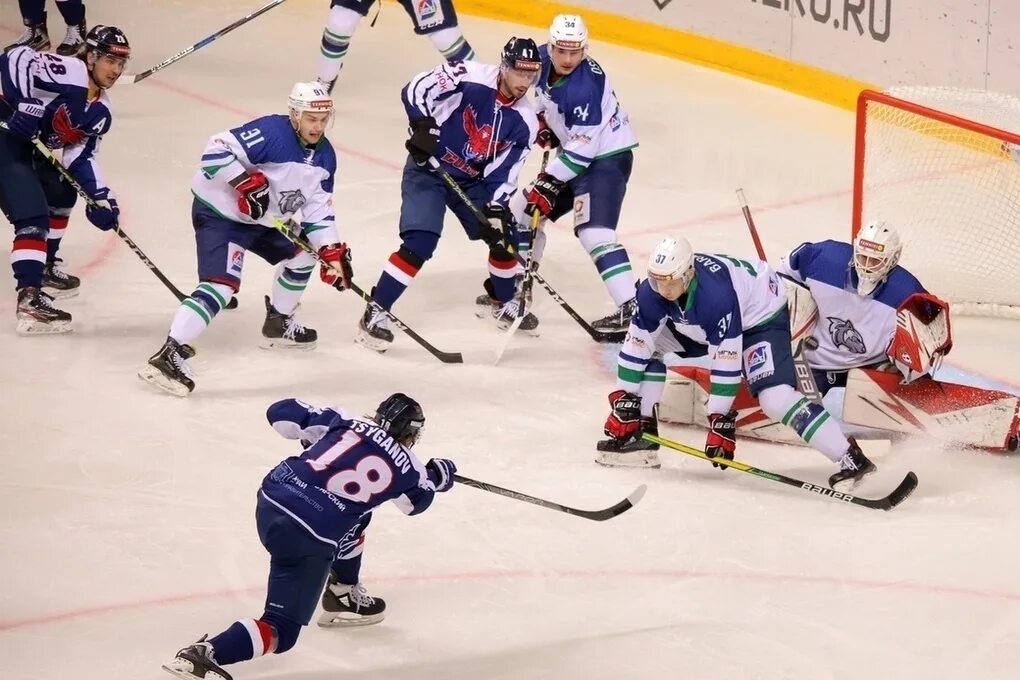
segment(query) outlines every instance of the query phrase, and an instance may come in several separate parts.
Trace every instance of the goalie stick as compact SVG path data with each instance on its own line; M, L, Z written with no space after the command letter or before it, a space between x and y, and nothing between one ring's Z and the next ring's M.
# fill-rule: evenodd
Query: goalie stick
M918 484L918 479L915 473L909 472L895 489L885 497L877 499L860 498L851 494L836 491L827 487L761 469L736 460L726 460L724 466L752 475L798 488L805 491L835 500L868 508L888 511L900 504L915 490ZM642 439L709 462L719 463L717 459L709 458L703 451L687 445L643 432Z
M66 181L90 207L97 208L99 207L95 200L86 192L61 162L36 135L31 141L38 152L50 162ZM151 272L163 283L178 300L182 301L188 297L173 284L131 238L126 234L118 223L113 230L127 245ZM232 298L226 309L233 309L237 307L236 298ZM0 121L0 128L10 130L5 121Z
M622 343L626 337L626 331L601 331L593 327L571 307L537 271L532 271L532 279L540 284L560 307L573 319L578 323L593 340L600 343ZM465 205L482 225L488 226L488 220L483 213L449 174L439 164L433 156L429 161L430 166L443 180ZM525 265L524 261L514 251L512 254L517 257L518 263Z
M462 353L456 352L446 352L438 349L413 330L389 311L384 309L369 295L352 281L349 288L371 306L374 311L384 314L394 326L403 332L427 351L442 362L450 364L459 364L464 362ZM288 223L278 218L271 218L271 226L297 245L300 249L309 254L320 265L325 264L314 248L307 242L293 232ZM338 274L342 275L342 271L333 264L327 265Z
M610 507L604 509L591 511L574 508L519 492L455 474L453 478L456 482L495 494L576 516L595 521L603 521L611 519L625 512L637 504L645 494L647 486L642 484L624 499Z

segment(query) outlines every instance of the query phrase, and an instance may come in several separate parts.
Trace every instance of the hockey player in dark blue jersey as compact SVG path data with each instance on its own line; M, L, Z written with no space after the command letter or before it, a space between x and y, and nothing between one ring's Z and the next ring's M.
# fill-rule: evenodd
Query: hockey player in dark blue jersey
M48 51L51 46L47 25L46 0L18 0L21 17L26 29L23 33L9 48L25 46L37 51ZM80 0L56 0L56 5L67 27L65 38L55 51L61 56L75 56L83 45L87 30L84 3Z
M304 451L281 462L264 479L257 497L256 524L261 542L270 554L270 575L264 613L258 618L240 619L221 633L183 648L163 669L185 680L232 680L222 667L271 653L280 654L294 647L302 627L310 622L321 596L324 612L318 624L326 627L374 624L384 619L385 603L368 595L360 580L362 536L374 509L389 500L409 516L421 513L430 506L436 493L452 489L456 466L448 459L433 459L423 465L411 450L419 439L426 419L420 405L408 396L396 392L381 403L372 419L357 417L339 408L316 408L291 398L271 404L266 415L274 429L285 438L303 441Z
M448 62L473 60L476 55L460 29L452 0L397 0L411 19L416 34L428 36L431 42ZM330 15L322 36L318 80L332 92L355 30L370 8L377 5L377 0L331 0Z
M32 145L36 135L51 149L63 149L62 163L98 206L86 208L86 216L98 229L111 229L117 225L119 210L116 198L101 176L96 160L100 141L112 126L112 115L106 91L117 82L131 53L125 33L112 26L95 26L88 34L85 47L78 58L39 53L27 47L16 47L0 55L0 118L6 125L0 129L0 205L15 231L11 261L18 293L17 331L22 334L59 333L71 331L71 315L51 305L52 297L41 290L45 286L66 292L77 287L79 282L59 273L56 255L59 241L77 195Z
M446 64L415 76L401 91L412 134L406 144L409 154L403 170L399 230L402 245L389 259L372 294L375 301L388 311L436 249L443 227L443 220L447 207L456 215L470 240L483 240L489 247L489 277L485 284L488 303L483 311L505 328L518 316L514 277L519 268L512 250L517 231L506 204L517 190L518 176L539 128L534 108L525 96L537 76L540 64L536 44L528 38L512 38L504 47L500 66L468 62ZM359 324L358 342L383 353L394 340L385 315L368 306ZM491 223L483 226L461 200L428 165L431 159L436 159L478 207L482 205ZM528 312L519 327L534 332L539 322Z

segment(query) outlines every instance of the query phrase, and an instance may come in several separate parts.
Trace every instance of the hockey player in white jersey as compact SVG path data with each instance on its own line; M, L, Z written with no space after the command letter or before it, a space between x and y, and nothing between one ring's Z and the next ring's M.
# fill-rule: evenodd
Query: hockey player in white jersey
M512 204L519 225L530 225L531 221L520 213L538 213L553 221L572 213L574 234L591 258L617 309L591 325L600 331L626 331L635 307L635 277L625 248L618 241L617 232L622 206L633 164L633 149L638 146L638 140L603 68L588 55L588 30L581 16L561 14L555 17L550 27L548 44L541 47L542 69L536 88L536 102L541 124L536 143L547 149L559 147L559 151L529 189ZM545 235L540 229L535 236L534 258L537 266L543 250Z
M711 361L711 386L706 407L709 425L705 454L720 461L712 464L725 470L725 461L733 459L736 445L734 400L743 377L767 414L784 423L841 469L828 479L831 487L842 492L876 470L853 439L848 439L829 412L797 391L791 346L790 322L783 285L767 263L693 252L683 237L663 239L650 256L647 279L638 288L637 309L619 355L617 389L609 395L612 410L604 428L610 439L599 442L597 462L604 465L657 467L659 463L655 447L640 440L642 432L654 426L654 409L660 398L665 377L665 364L654 357L656 350L685 352L675 344L659 348L658 341L668 323L686 335L703 332ZM685 331L686 326L693 326L697 331Z
M289 115L268 115L210 137L192 184L193 201L192 216L197 248L199 284L174 315L166 341L138 374L141 378L177 396L185 396L195 388L186 361L193 352L190 346L239 290L245 253L249 251L277 266L271 296L265 296L266 316L262 331L262 347L314 349L318 333L294 320L293 315L314 269L314 259L277 230L265 225L272 219L285 221L317 250L322 263L320 279L341 290L349 287L352 273L350 251L337 235L332 197L337 155L324 133L333 118L333 101L319 83L296 83L289 96ZM342 277L330 265L342 271Z
M932 380L930 376L953 346L948 304L928 293L912 274L899 264L902 243L894 227L879 221L863 227L851 243L831 240L798 245L782 262L777 271L788 280L790 307L798 337L809 338L804 354L821 398L832 390L843 389L843 421L848 424L905 433L934 432L945 441L993 449L1017 449L1020 400L1013 394ZM753 399L742 391L737 401L741 431L770 440L781 436L782 427L764 416ZM705 383L703 369L684 367L664 398L670 412L695 415L687 403L674 409L673 399L689 401L696 392L682 382ZM701 421L700 414L692 418L680 417L679 422Z

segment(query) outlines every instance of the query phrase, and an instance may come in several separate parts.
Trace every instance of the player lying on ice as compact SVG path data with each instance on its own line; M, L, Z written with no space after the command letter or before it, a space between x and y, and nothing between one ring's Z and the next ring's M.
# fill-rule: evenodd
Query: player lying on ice
M895 229L883 222L864 227L852 243L833 241L800 244L783 262L778 270L786 279L795 341L807 337L806 360L821 397L831 390L843 389L843 423L906 434L928 432L955 444L1001 450L1017 450L1020 400L1015 395L988 389L936 381L929 376L952 347L949 305L927 293L915 277L897 263L903 247ZM699 398L710 380L706 369L680 366L667 383L660 414L664 421L707 423ZM742 388L734 405L738 412L737 431L765 439L794 442L781 424L763 412L756 400Z
M810 444L840 468L829 479L829 486L838 491L848 491L876 468L852 438L844 436L839 422L822 406L798 392L791 345L790 319L783 284L767 263L693 252L689 243L682 238L665 238L654 250L648 263L648 278L638 287L637 309L618 357L617 389L608 396L612 409L604 427L609 439L598 442L597 463L609 466L659 467L657 446L640 439L643 430L657 435L655 410L662 394L666 370L660 353L674 352L686 356L712 356L709 396L705 407L709 429L704 453L721 461L713 465L725 469L725 461L734 459L737 412L732 408L743 378L765 413L789 426L804 442Z
M395 393L383 401L372 418L355 416L339 408L316 408L292 398L271 404L266 415L273 428L287 439L301 440L304 451L281 462L263 479L257 498L256 527L261 541L271 556L265 612L257 618L240 619L219 634L183 648L163 669L185 680L232 680L222 667L272 653L281 654L294 647L303 626L308 625L321 598L323 610L318 622L323 628L376 624L384 619L385 601L369 596L359 581L364 532L374 508L389 500L409 516L428 510L437 492L446 492L454 485L455 464L447 459L432 459L423 465L411 450L420 438L425 419L421 405L403 393Z

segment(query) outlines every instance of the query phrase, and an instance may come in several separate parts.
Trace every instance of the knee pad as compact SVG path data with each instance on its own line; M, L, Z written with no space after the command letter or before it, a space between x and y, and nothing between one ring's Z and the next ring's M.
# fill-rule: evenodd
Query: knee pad
M419 269L434 253L438 243L439 235L431 232L420 230L414 230L401 234L402 242L398 252L401 258Z
M273 612L265 612L260 618L264 622L269 624L274 629L276 642L275 647L270 646L274 654L281 654L293 648L297 641L301 631L302 626L294 621L278 615Z

